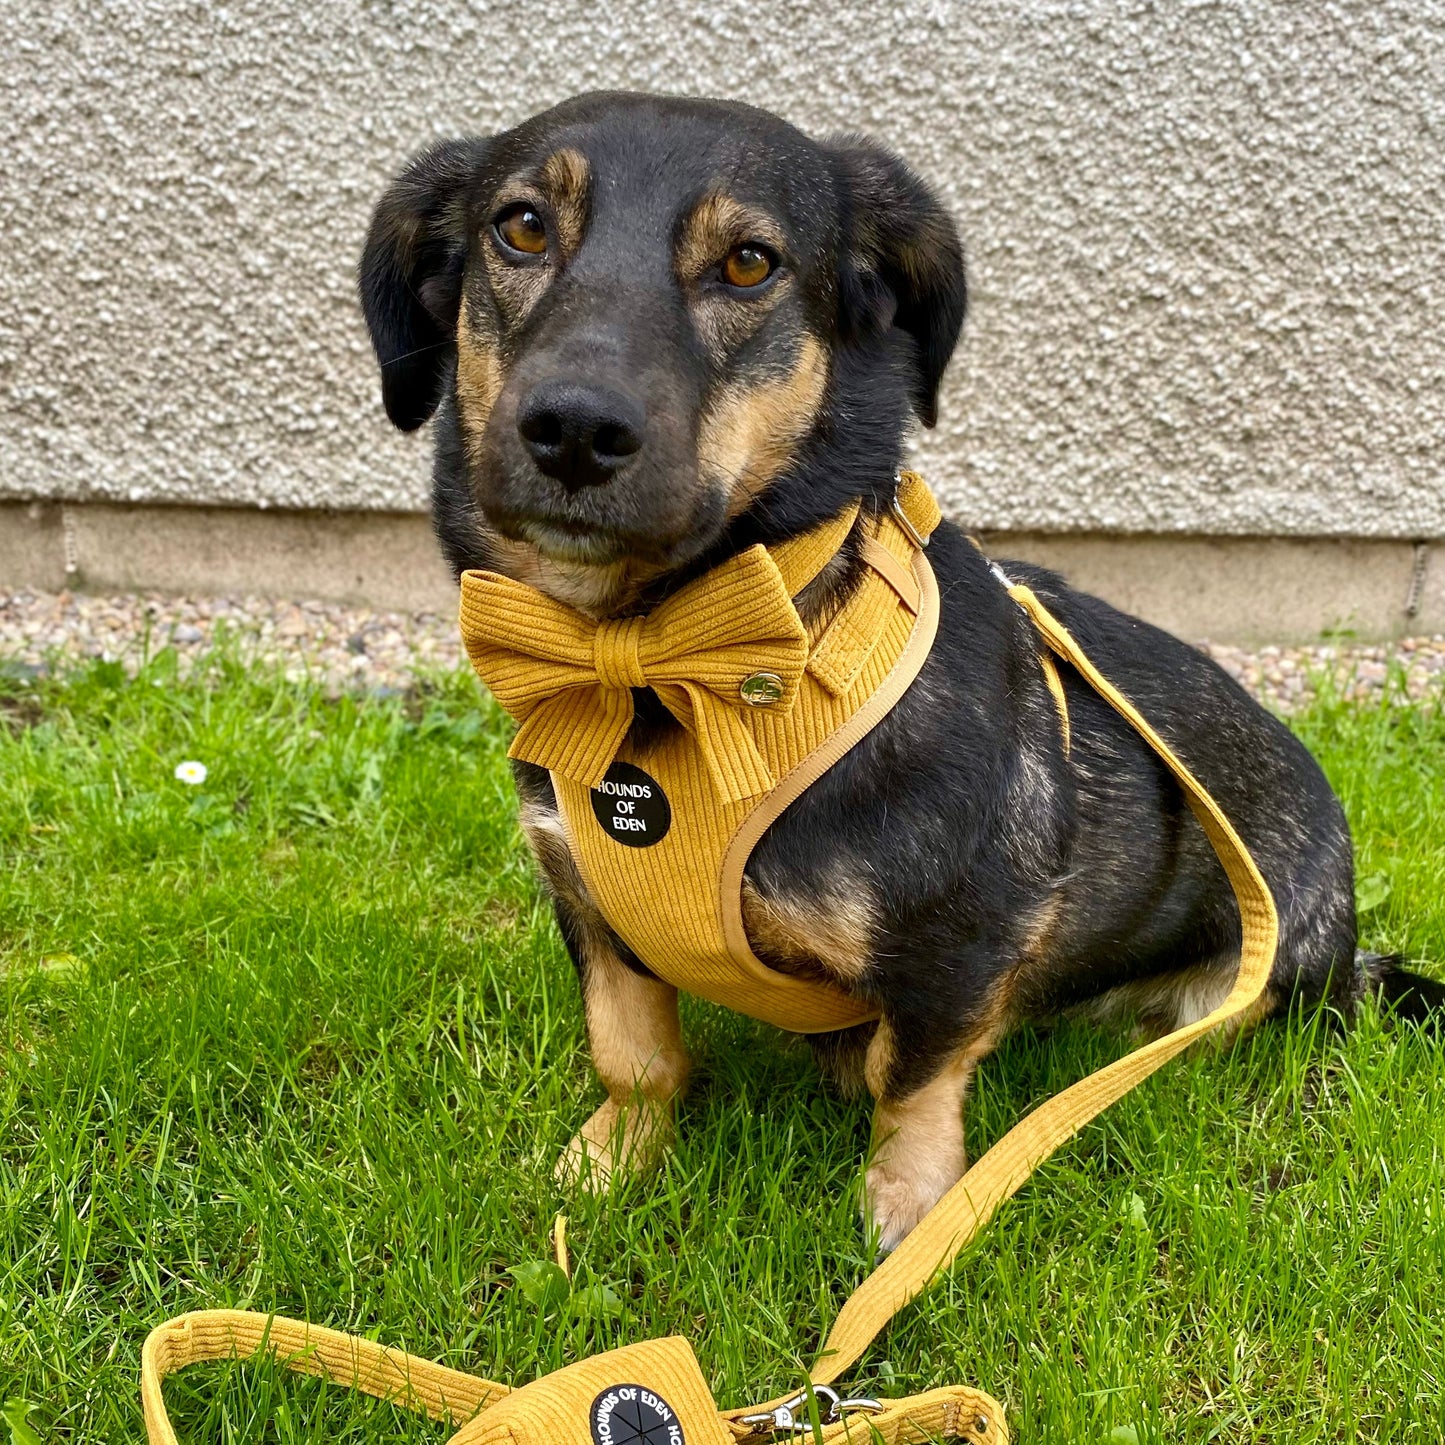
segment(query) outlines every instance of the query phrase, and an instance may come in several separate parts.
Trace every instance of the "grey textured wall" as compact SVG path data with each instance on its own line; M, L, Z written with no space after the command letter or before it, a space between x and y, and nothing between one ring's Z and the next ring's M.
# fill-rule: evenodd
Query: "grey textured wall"
M1445 8L1436 0L1171 3L759 4L757 0L644 0L601 7L568 0L470 6L463 0L397 0L393 3L31 4L5 0L6 63L0 76L0 494L378 508L423 505L426 450L385 428L350 277L371 200L406 155L436 135L505 125L577 89L612 85L747 97L814 129L865 127L895 146L938 184L957 213L971 257L975 310L923 461L956 510L986 528L1119 529L1408 536L1445 533L1445 306L1441 306L1445 111Z

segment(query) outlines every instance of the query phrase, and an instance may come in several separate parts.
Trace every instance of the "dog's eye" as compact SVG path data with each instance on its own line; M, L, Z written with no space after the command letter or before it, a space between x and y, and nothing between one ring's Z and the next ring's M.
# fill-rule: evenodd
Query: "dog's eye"
M494 220L494 229L498 238L507 249L527 255L535 256L545 253L547 246L546 227L540 215L531 207L525 204L517 204L506 209Z
M733 248L724 259L721 270L722 277L729 285L742 289L749 289L759 286L771 276L776 266L776 259L771 251L758 243L745 243Z

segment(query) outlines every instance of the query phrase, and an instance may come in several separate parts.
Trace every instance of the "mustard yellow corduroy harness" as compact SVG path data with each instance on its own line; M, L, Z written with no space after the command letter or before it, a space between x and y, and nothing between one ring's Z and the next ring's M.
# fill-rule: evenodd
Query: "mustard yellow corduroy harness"
M837 1029L876 1016L839 990L770 971L751 951L741 921L742 870L753 847L779 813L887 714L923 665L937 628L939 595L924 549L939 512L922 479L903 473L894 511L865 524L862 583L837 613L806 629L791 600L828 565L858 521L857 506L804 537L767 549L758 546L703 576L645 617L599 623L496 573L465 574L461 626L475 668L520 724L511 754L550 769L577 865L609 923L649 966L674 985L797 1032ZM1260 997L1273 965L1278 925L1272 897L1249 853L1215 802L1133 705L1111 685L1032 592L1003 578L1046 648L1041 658L1068 747L1068 713L1051 653L1062 659L1130 723L1174 775L1226 871L1242 912L1242 959L1232 992L1212 1014L1128 1054L1041 1105L987 1151L842 1306L810 1378L817 1397L780 1399L742 1410L718 1410L686 1339L657 1339L589 1358L515 1391L361 1339L280 1317L224 1309L183 1315L153 1330L143 1350L142 1394L151 1445L176 1445L161 1393L163 1376L192 1362L265 1351L288 1365L463 1424L450 1445L722 1445L786 1437L892 1443L954 1437L986 1445L1009 1439L1001 1405L985 1393L958 1385L899 1400L847 1401L830 1388L892 1317L939 1276L1045 1157L1124 1093L1219 1024L1244 1014ZM650 687L681 725L639 759L628 751L634 688Z
M875 1019L876 1009L834 988L781 974L756 959L744 931L741 904L743 870L753 846L786 806L884 717L913 680L931 648L938 622L938 590L921 545L939 522L937 506L922 480L909 473L901 481L898 510L867 523L861 539L862 579L844 606L806 629L792 600L830 564L858 522L858 504L813 531L769 549L757 545L685 587L647 617L597 623L495 573L467 572L462 579L461 628L473 665L500 702L521 723L510 755L549 768L570 847L593 899L611 926L652 971L681 989L789 1030L818 1033ZM625 740L633 715L632 687L651 687L681 724L638 758Z

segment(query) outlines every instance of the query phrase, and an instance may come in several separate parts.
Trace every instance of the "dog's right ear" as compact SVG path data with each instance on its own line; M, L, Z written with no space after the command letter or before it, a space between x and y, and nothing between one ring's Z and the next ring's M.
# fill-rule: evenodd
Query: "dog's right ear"
M357 276L360 299L380 369L384 405L391 421L404 432L418 428L434 414L453 360L463 272L467 253L467 202L483 164L488 143L484 138L442 142L414 158L389 186L373 215Z
M910 399L924 426L933 427L937 419L937 398L942 376L956 344L965 314L967 293L962 250L954 220L927 184L897 157L867 136L843 135L827 142L845 201L844 226L848 251L840 267L840 290L844 315L855 334L876 336L895 328L913 339L914 376Z

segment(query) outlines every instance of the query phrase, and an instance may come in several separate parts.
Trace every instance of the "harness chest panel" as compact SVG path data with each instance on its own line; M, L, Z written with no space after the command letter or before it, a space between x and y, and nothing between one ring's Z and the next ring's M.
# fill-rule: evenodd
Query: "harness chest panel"
M692 732L677 726L640 755L624 742L600 790L553 771L552 778L571 849L588 888L610 926L651 970L680 989L794 1032L819 1032L849 1027L878 1017L876 1008L824 983L782 974L759 961L748 943L741 912L742 871L757 840L784 809L882 719L904 693L929 653L938 625L938 593L930 566L904 526L887 514L872 523L863 548L863 580L839 612L822 618L808 631L808 662L792 707L745 706L741 717L776 784L763 794L732 802L721 792ZM787 575L784 547L773 552Z

